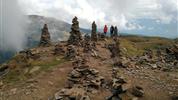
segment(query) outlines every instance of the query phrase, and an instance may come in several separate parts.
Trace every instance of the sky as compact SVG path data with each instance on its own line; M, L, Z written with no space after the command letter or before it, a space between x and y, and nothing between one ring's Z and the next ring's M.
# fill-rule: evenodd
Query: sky
M40 15L48 17L53 17L59 20L65 21L66 22L71 23L73 17L76 16L78 17L80 23L80 27L84 28L91 29L91 22L95 21L99 29L102 29L105 24L109 26L113 25L117 26L120 32L124 33L137 34L149 36L158 36L172 38L178 37L178 0L0 0L0 24L0 50L4 46L8 47L12 47L20 50L25 43L26 38L24 34L25 32L25 27L24 23L26 19L22 15Z
M130 32L132 29L133 33L135 32L139 32L139 30L146 30L152 32L151 30L156 30L156 25L160 24L164 27L159 27L161 30L161 28L167 32L161 33L158 29L157 33L154 33L151 35L156 34L166 36L166 34L171 34L171 36L177 36L178 34L178 4L178 0L18 0L21 7L26 14L34 14L52 17L71 23L72 18L76 16L78 17L80 22L80 26L84 28L90 28L93 21L97 21L96 22L99 28L102 28L106 23L108 26L113 25L117 25L121 31ZM144 20L151 21L153 21L151 26L147 25L144 21ZM173 26L174 28L175 29L171 28L165 29L165 27L169 27L169 26ZM142 22L140 23L141 20L143 20L143 24ZM147 34L149 33L145 33L145 35Z

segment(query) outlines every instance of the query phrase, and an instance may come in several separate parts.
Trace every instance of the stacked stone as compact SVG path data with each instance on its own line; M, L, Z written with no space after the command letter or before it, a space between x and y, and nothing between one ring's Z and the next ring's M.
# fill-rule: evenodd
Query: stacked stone
M110 50L111 54L111 58L118 57L122 56L121 55L121 52L119 46L120 48L120 42L118 38L117 41L116 39L114 43L109 45L108 48Z
M87 64L87 60L83 58L79 58L75 61L73 62L74 68L69 74L68 79L68 86L57 93L56 93L55 97L58 99L59 98L61 98L61 100L67 100L73 98L72 100L90 100L89 96L87 94L88 92L93 93L93 92L98 90L102 85L104 81L104 78L100 76L99 75L99 71L98 71L94 69L90 69L88 65Z
M91 40L96 42L98 39L97 34L96 30L97 32L97 25L95 24L95 20L92 24L92 31L91 36Z
M99 71L98 71L94 69L90 69L88 65L87 64L87 60L83 58L77 60L73 63L74 67L74 68L69 75L69 78L68 78L70 85L69 87L81 86L87 88L85 89L89 89L86 91L92 91L94 89L99 89L99 88L102 84L102 83L104 80L104 78L100 76L99 75Z
M80 43L82 39L82 37L79 29L79 25L78 18L76 17L74 17L72 21L71 32L70 31L70 36L68 40L68 44L76 45L80 45L82 43Z
M83 44L84 42L83 48L84 46L83 51L85 53L86 53L90 52L92 49L91 43L91 39L89 35L85 35L84 40Z
M42 30L41 38L39 46L50 46L51 45L50 34L48 30L47 24L44 24L44 26Z
M172 49L173 54L174 54L176 59L178 60L178 44L175 44Z
M69 59L74 59L76 57L77 53L77 51L76 51L74 46L73 45L69 45L67 48L66 55L65 57Z
M61 55L65 54L64 46L63 45L59 43L60 44L55 45L54 54L57 55Z

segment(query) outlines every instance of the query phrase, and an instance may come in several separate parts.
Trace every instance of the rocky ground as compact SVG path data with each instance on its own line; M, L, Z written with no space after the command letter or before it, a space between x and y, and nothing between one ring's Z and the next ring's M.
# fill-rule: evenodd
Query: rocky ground
M50 47L39 47L26 51L22 52L15 57L4 66L8 66L5 72L1 71L0 92L0 100L64 100L68 100L68 98L75 100L74 97L78 100L104 100L108 98L113 95L115 90L120 90L120 92L117 91L119 97L116 96L114 100L121 100L118 98L122 98L122 100L177 100L178 92L178 77L177 62L176 58L169 58L173 56L168 57L170 61L166 61L166 57L167 53L162 54L161 53L159 57L147 50L141 55L128 57L124 52L129 49L122 47L123 50L122 57L119 57L120 64L116 66L114 63L116 58L111 58L112 53L107 46L112 43L112 39L106 39L103 41L98 41L93 48L93 46L86 46L85 51L83 46L77 46L69 45L65 42L58 43L56 46L51 45ZM86 52L86 48L91 49ZM121 42L121 46L124 44ZM160 60L157 58L163 58ZM151 54L153 57L150 58ZM121 39L120 41L124 41Z

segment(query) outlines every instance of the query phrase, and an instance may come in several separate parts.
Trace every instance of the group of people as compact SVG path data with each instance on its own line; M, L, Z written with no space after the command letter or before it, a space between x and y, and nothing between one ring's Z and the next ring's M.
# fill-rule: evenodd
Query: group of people
M111 37L118 36L118 29L116 25L115 28L112 24L110 28L110 33ZM107 34L108 30L107 24L106 26L105 24L103 31L105 35Z

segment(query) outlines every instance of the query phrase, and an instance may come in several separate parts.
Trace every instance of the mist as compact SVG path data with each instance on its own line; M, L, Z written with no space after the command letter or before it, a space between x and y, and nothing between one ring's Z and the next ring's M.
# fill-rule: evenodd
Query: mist
M0 0L1 5L0 12L1 16L0 17L0 50L6 51L7 50L19 51L23 49L24 49L26 42L27 38L26 40L25 32L26 26L25 16L21 10L20 6L18 5L18 1L16 0Z

